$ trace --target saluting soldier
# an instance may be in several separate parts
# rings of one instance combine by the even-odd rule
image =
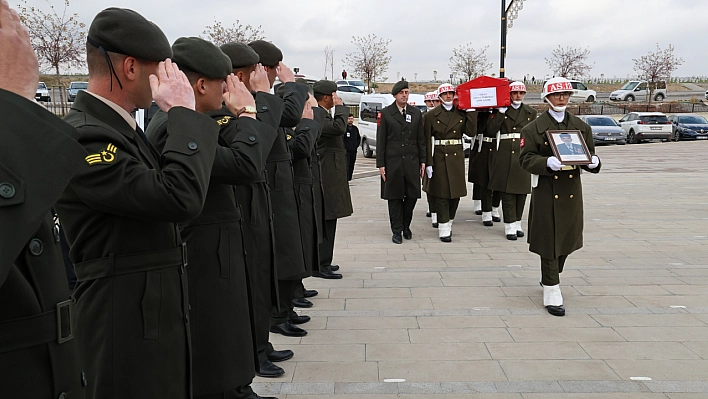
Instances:
[[[402,238],[410,240],[412,237],[411,226],[413,210],[418,199],[421,195],[421,180],[426,164],[426,146],[423,129],[422,114],[417,108],[408,104],[409,90],[407,81],[401,80],[393,86],[392,91],[395,101],[381,111],[381,117],[376,133],[377,146],[376,165],[379,169],[381,177],[381,198],[388,201],[389,216],[393,243],[402,244]]]
[[[519,162],[521,131],[524,126],[536,119],[537,111],[522,102],[527,90],[524,83],[516,81],[510,85],[511,108],[501,107],[490,116],[488,131],[497,132],[496,143],[497,147],[491,159],[489,189],[500,193],[506,237],[509,240],[517,240],[517,237],[523,237],[524,233],[521,224],[521,220],[526,199],[531,190],[531,181],[530,174],[521,168]]]
[[[78,134],[73,128],[34,102],[39,72],[38,64],[28,33],[6,2],[0,2],[0,119],[3,123],[0,151],[0,226],[0,302],[0,370],[0,385],[3,398],[85,398],[85,381],[80,358],[76,327],[72,328],[72,306],[59,240],[59,231],[53,222],[50,209],[77,170],[86,166],[84,159],[87,153],[76,141]]]
[[[336,93],[337,86],[333,81],[321,80],[313,85],[314,96],[319,105],[313,109],[315,120],[321,125],[321,131],[317,145],[317,149],[321,164],[325,211],[324,238],[319,248],[320,262],[319,271],[314,272],[312,276],[329,279],[341,279],[343,275],[333,272],[339,269],[338,265],[332,265],[337,219],[349,216],[353,213],[350,193],[346,173],[346,151],[344,145],[343,138],[346,128],[348,109]],[[329,114],[334,107],[334,115]]]
[[[429,179],[429,191],[436,199],[436,204],[439,239],[444,242],[451,242],[452,226],[459,204],[460,198],[467,195],[465,175],[465,161],[462,137],[466,134],[470,136],[476,135],[477,113],[472,110],[468,112],[458,109],[454,104],[455,87],[449,84],[441,84],[438,89],[438,95],[442,104],[425,114],[424,121],[426,142],[430,144],[427,150],[428,165],[426,167],[426,174]]]
[[[250,386],[255,375],[256,351],[252,328],[250,302],[241,225],[241,215],[232,185],[256,180],[263,172],[266,158],[276,134],[275,129],[255,119],[255,100],[243,84],[233,74],[230,58],[213,44],[200,38],[178,38],[173,45],[173,60],[185,74],[193,88],[198,112],[215,111],[221,109],[223,88],[226,79],[227,92],[224,104],[237,117],[221,119],[222,124],[232,123],[238,126],[233,140],[228,142],[220,136],[204,207],[201,214],[194,219],[180,224],[180,232],[187,245],[190,262],[189,287],[192,344],[194,397],[206,399],[216,397],[257,398]],[[158,110],[145,133],[160,152],[167,140],[168,114]]]
[[[583,246],[583,202],[582,198],[581,169],[593,173],[598,173],[601,166],[600,160],[595,154],[591,128],[584,122],[566,111],[566,107],[573,90],[571,83],[565,78],[560,77],[550,79],[544,84],[542,97],[549,105],[549,110],[527,125],[522,130],[520,162],[523,169],[534,175],[532,180],[537,180],[532,190],[530,207],[528,236],[529,250],[541,256],[541,284],[543,288],[543,302],[548,312],[555,316],[565,316],[565,310],[560,285],[560,278],[567,256]],[[580,130],[590,152],[592,163],[580,167],[562,165],[559,159],[555,157],[546,136],[547,130]]]
[[[65,120],[80,132],[79,143],[87,150],[86,165],[74,177],[56,205],[70,245],[78,282],[75,290],[77,335],[86,362],[87,388],[91,397],[155,397],[188,398],[192,393],[187,278],[187,252],[175,222],[191,220],[200,214],[206,195],[217,144],[218,126],[212,119],[195,111],[195,97],[186,77],[169,59],[173,52],[164,33],[154,24],[132,10],[108,7],[95,17],[88,31],[87,58],[90,78],[87,91],[81,91]],[[156,151],[129,113],[135,108],[148,108],[153,98],[160,108],[168,114],[167,139],[161,154]]]

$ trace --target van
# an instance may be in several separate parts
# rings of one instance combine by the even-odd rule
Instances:
[[[361,144],[364,156],[367,158],[373,158],[376,147],[376,134],[378,123],[382,109],[393,103],[395,98],[390,94],[380,94],[366,94],[361,97],[359,105],[359,121],[358,126],[362,142]]]
[[[626,101],[645,100],[649,94],[649,83],[645,80],[634,80],[628,82],[618,90],[614,91],[610,94],[610,101]],[[661,101],[665,99],[667,94],[667,88],[666,81],[662,80],[656,82],[656,87],[653,93],[653,97],[655,101]]]

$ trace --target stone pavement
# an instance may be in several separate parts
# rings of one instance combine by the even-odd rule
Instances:
[[[281,364],[287,374],[275,380],[257,378],[253,386],[259,394],[291,399],[347,398],[552,399],[708,399],[708,174],[708,142],[681,142],[599,147],[597,152],[604,162],[600,175],[584,174],[585,247],[569,256],[561,281],[567,313],[563,318],[549,316],[543,307],[538,256],[529,252],[525,240],[506,241],[501,222],[486,228],[472,211],[471,196],[464,198],[453,227],[453,243],[441,243],[425,214],[426,201],[420,200],[414,214],[413,239],[400,245],[391,244],[386,202],[380,199],[378,177],[356,179],[350,183],[355,215],[339,221],[335,257],[345,277],[341,280],[307,279],[304,284],[319,291],[312,308],[302,311],[314,318],[304,326],[310,333],[301,339],[270,335],[277,349],[293,349],[296,357]]]

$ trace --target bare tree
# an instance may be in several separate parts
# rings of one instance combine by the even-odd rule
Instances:
[[[327,77],[327,73],[329,69],[331,73],[331,79],[334,80],[334,50],[331,45],[327,45],[324,50],[325,56],[324,74],[325,80]]]
[[[391,58],[388,54],[388,46],[392,40],[379,38],[374,34],[369,34],[368,36],[362,37],[353,36],[351,43],[357,48],[354,52],[346,54],[345,59],[342,61],[347,65],[354,75],[363,78],[366,82],[368,87],[367,92],[371,92],[373,82],[384,73],[387,71]]]
[[[85,24],[80,22],[78,13],[68,14],[69,0],[64,0],[64,7],[60,15],[48,0],[49,12],[45,12],[38,8],[28,5],[25,0],[23,5],[18,6],[21,21],[28,29],[30,35],[31,43],[39,61],[40,69],[54,71],[57,79],[57,84],[61,86],[61,68],[83,68],[86,64],[85,55],[86,37]],[[62,89],[59,95],[63,95]]]
[[[634,60],[634,69],[642,78],[648,82],[649,91],[647,100],[650,104],[653,97],[653,93],[656,88],[658,80],[668,80],[671,76],[672,72],[685,62],[682,58],[678,58],[673,55],[674,48],[670,43],[666,49],[662,50],[657,43],[656,52],[650,52],[646,55]]]
[[[489,46],[484,47],[478,51],[474,49],[471,42],[464,45],[454,48],[452,57],[449,60],[449,66],[452,72],[458,73],[465,76],[468,81],[476,77],[484,74],[493,64],[487,60],[486,51]]]
[[[563,48],[559,45],[557,49],[553,50],[551,58],[545,58],[545,62],[553,71],[556,76],[577,79],[587,76],[595,64],[588,64],[588,58],[590,53],[589,49],[575,48],[568,47]]]
[[[200,37],[213,43],[218,46],[231,42],[237,42],[248,43],[257,40],[264,40],[265,36],[261,26],[254,27],[250,25],[242,25],[239,20],[236,20],[231,27],[227,27],[215,19],[213,25],[207,26]]]

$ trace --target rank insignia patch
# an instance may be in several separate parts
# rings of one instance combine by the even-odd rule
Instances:
[[[114,144],[109,143],[106,148],[106,149],[96,154],[92,154],[86,157],[85,159],[88,164],[91,165],[103,163],[112,163],[115,159],[115,155],[117,152],[117,148]]]
[[[225,125],[229,123],[231,118],[233,118],[230,116],[224,116],[224,117],[218,120],[217,121],[218,125],[221,126]]]
[[[286,141],[288,141],[292,139],[292,135],[288,134],[286,134]]]
[[[525,139],[523,138],[521,138],[520,143],[520,147],[523,148],[525,143]]]

